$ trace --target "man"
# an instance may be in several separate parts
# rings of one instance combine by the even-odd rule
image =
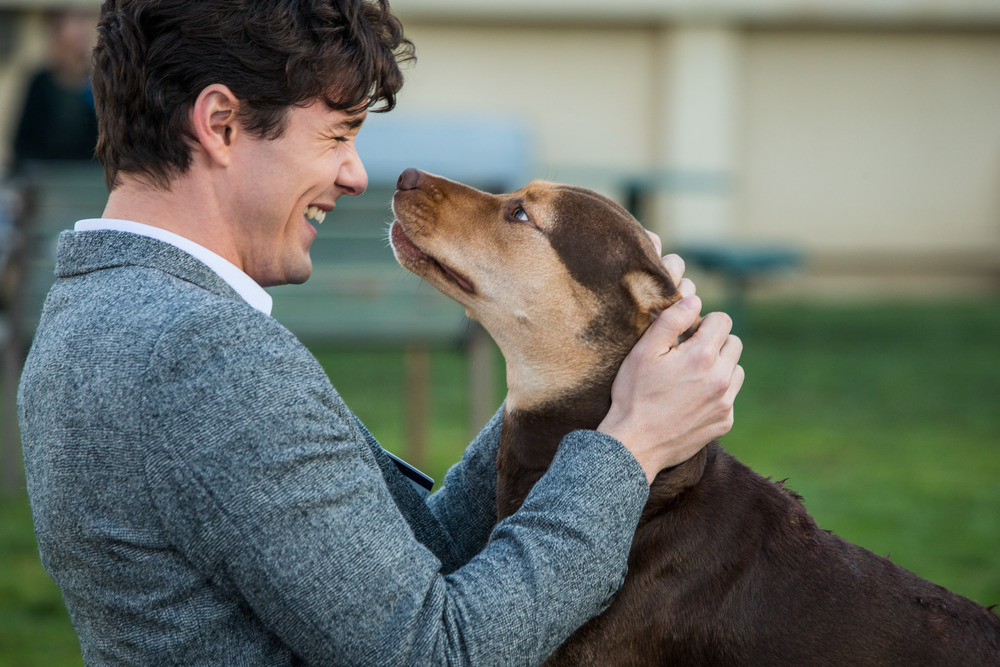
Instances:
[[[65,160],[93,160],[97,136],[97,124],[90,82],[90,57],[95,37],[94,14],[90,12],[75,10],[62,10],[52,15],[49,26],[50,54],[48,66],[36,73],[28,84],[13,142],[14,171],[21,171],[30,161]]]
[[[309,246],[316,232],[305,216],[331,211],[340,196],[363,193],[367,177],[353,143],[369,107],[391,108],[401,81],[396,59],[409,56],[409,45],[385,2],[352,0],[108,0],[101,12],[94,81],[101,131],[98,150],[112,189],[103,220],[83,221],[59,239],[57,275],[23,374],[19,405],[29,492],[43,564],[62,589],[87,663],[170,664],[537,664],[587,619],[605,608],[624,577],[630,541],[656,471],[684,460],[732,425],[732,403],[742,381],[739,346],[724,315],[708,315],[694,338],[668,353],[671,341],[693,322],[701,305],[685,280],[686,300],[664,313],[623,366],[603,430],[573,432],[520,511],[493,529],[498,417],[487,425],[429,500],[419,495],[336,394],[316,361],[287,330],[268,316],[269,298],[259,286],[306,281],[310,274]]]

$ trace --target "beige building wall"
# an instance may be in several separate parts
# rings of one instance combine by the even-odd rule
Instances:
[[[661,182],[659,206],[647,207],[644,222],[670,239],[701,241],[707,227],[709,241],[791,245],[805,251],[805,277],[822,276],[828,289],[913,291],[1000,288],[1000,91],[1000,30],[988,27],[939,30],[901,26],[741,26],[714,22],[685,25],[479,25],[410,21],[409,32],[418,46],[418,61],[400,98],[399,112],[505,114],[524,119],[536,136],[536,177],[576,182],[623,199],[622,182],[644,171],[729,177],[730,188],[685,191],[685,180]],[[720,45],[722,62],[700,79],[706,53],[677,46],[693,33],[709,34]],[[729,108],[704,107],[701,118],[688,99],[722,100]],[[817,281],[797,280],[783,287],[818,287]]]
[[[622,170],[653,164],[654,156],[650,133],[661,110],[657,108],[649,84],[653,77],[656,32],[631,28],[568,27],[564,28],[541,27],[441,26],[415,22],[407,25],[407,33],[417,46],[418,62],[406,75],[406,83],[398,99],[397,112],[511,117],[524,121],[535,136],[536,177],[557,179],[593,170]]]
[[[754,31],[747,35],[740,232],[751,239],[787,238],[810,250],[833,253],[982,252],[1000,252],[1000,34],[994,33]]]

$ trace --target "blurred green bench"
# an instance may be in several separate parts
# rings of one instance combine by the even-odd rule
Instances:
[[[752,282],[766,276],[788,273],[802,266],[804,253],[790,246],[719,243],[701,245],[683,246],[672,250],[691,264],[722,277],[727,295],[725,309],[732,319],[734,333],[746,335],[747,327],[747,296]]]
[[[725,293],[725,310],[733,319],[735,333],[747,333],[747,299],[751,284],[765,277],[790,273],[804,264],[804,252],[787,244],[757,243],[745,243],[724,238],[713,241],[678,246],[668,241],[664,251],[678,254],[689,264],[721,277]],[[667,168],[645,170],[623,174],[618,177],[618,185],[625,194],[625,207],[641,220],[641,213],[647,200],[654,195],[667,193],[703,196],[721,198],[730,196],[734,186],[733,174],[723,170],[678,170]]]

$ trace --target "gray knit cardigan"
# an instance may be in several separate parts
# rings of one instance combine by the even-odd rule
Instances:
[[[500,412],[483,430],[429,500],[420,497],[343,402],[312,355],[279,323],[249,306],[207,266],[173,246],[125,232],[66,232],[59,239],[56,282],[50,293],[22,377],[18,400],[28,490],[43,564],[61,589],[88,664],[175,665],[328,665],[537,664],[577,627],[606,607],[623,578],[630,541],[649,490],[642,469],[620,443],[595,432],[578,431],[566,437],[550,470],[517,513],[494,527],[495,468]]]

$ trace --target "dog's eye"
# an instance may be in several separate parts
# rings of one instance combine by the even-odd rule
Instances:
[[[523,208],[519,206],[514,209],[511,213],[512,217],[522,222],[529,223],[531,222],[530,218],[526,212]]]

